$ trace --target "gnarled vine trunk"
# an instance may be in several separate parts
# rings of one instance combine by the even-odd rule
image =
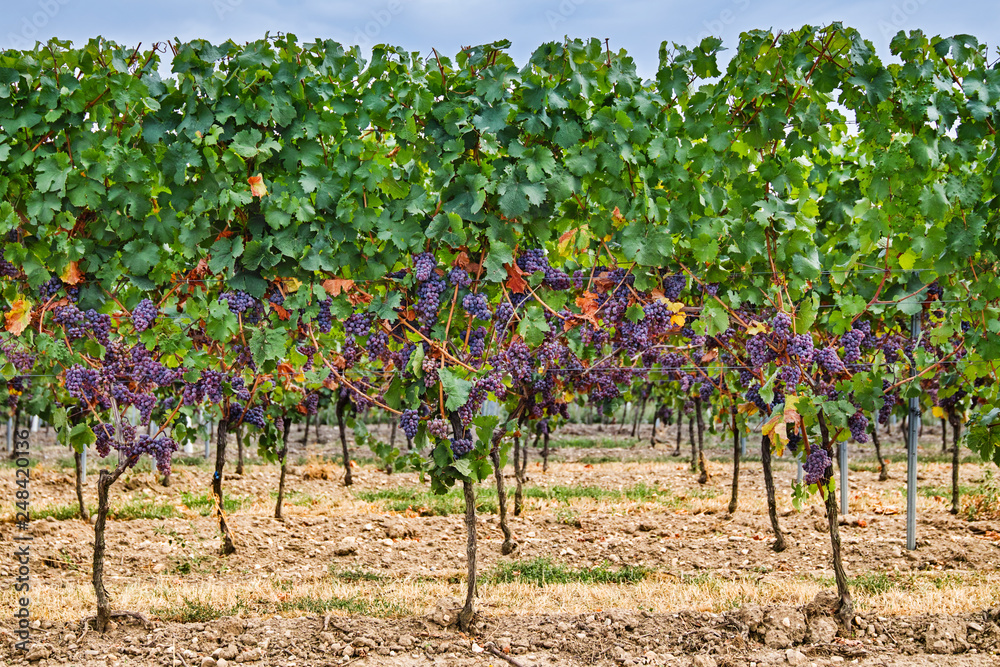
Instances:
[[[75,476],[75,487],[79,508],[79,517],[85,521],[89,520],[89,515],[86,506],[83,493],[83,471],[84,461],[83,452],[74,450]]]
[[[761,446],[762,464],[764,475],[768,508],[768,513],[774,534],[776,539],[771,548],[777,552],[783,551],[787,548],[787,544],[779,525],[776,506],[775,488],[771,464],[771,444],[768,436],[762,436]]]
[[[703,438],[704,426],[701,399],[697,395],[695,398],[695,406],[698,444],[698,463],[700,474],[698,480],[700,484],[706,484],[708,480],[707,468],[703,450]]]
[[[344,486],[351,486],[353,482],[352,478],[350,462],[350,457],[346,435],[345,424],[345,412],[351,400],[346,396],[339,396],[336,406],[336,414],[338,423],[339,435],[342,446],[343,463],[345,468],[345,473]]]
[[[212,487],[220,529],[223,537],[223,541],[220,551],[221,555],[229,555],[237,551],[225,515],[223,494],[222,489],[223,473],[225,462],[226,444],[228,428],[227,418],[223,416],[219,421],[216,432],[217,442],[215,471],[213,476]]]
[[[275,514],[275,519],[282,519],[282,508],[286,478],[286,466],[288,446],[288,440],[291,422],[291,417],[284,416],[282,424],[282,446],[278,453],[280,464],[280,473],[278,493],[276,501]]]
[[[959,483],[960,451],[959,449],[962,423],[957,414],[949,415],[949,420],[953,429],[952,458],[952,502],[951,513],[957,515],[960,510],[960,490]]]
[[[738,423],[734,412],[732,418],[732,427],[734,447],[733,450],[733,472],[731,498],[728,508],[728,512],[732,515],[736,511],[738,504],[739,479],[741,452],[740,435],[738,427]]]
[[[878,424],[877,421],[873,424],[872,431],[872,439],[876,454],[880,467],[879,481],[885,481],[889,479],[888,468],[886,461],[881,454],[880,441],[878,433]]]
[[[109,490],[111,486],[127,468],[134,464],[138,456],[122,459],[113,471],[102,469],[99,474],[97,487],[98,493],[98,508],[95,526],[95,535],[93,559],[92,581],[97,602],[97,612],[95,626],[98,631],[103,633],[106,629],[112,615],[110,608],[110,599],[103,582],[104,564],[106,549],[105,534],[107,517],[110,508],[109,501]]]
[[[825,502],[832,552],[835,577],[838,591],[839,605],[834,616],[845,632],[850,632],[854,616],[852,599],[849,589],[847,576],[843,565],[841,541],[839,533],[839,516],[837,500],[834,493],[830,491],[829,484],[833,476],[833,465],[831,459],[823,478],[825,488],[820,491],[825,494]],[[834,454],[824,414],[821,409],[818,416],[822,439],[822,445],[832,458]]]

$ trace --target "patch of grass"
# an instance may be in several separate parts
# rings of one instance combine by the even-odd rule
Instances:
[[[617,569],[610,569],[603,565],[592,568],[575,569],[553,562],[550,558],[541,557],[526,561],[502,561],[491,571],[484,576],[484,580],[489,583],[534,583],[539,586],[551,584],[577,583],[598,584],[606,583],[621,584],[635,584],[649,577],[650,569],[639,566],[627,566]]]
[[[950,484],[936,487],[919,487],[917,492],[921,495],[928,498],[939,497],[950,499],[952,494],[952,488]],[[981,486],[972,486],[964,484],[959,484],[959,492],[961,496],[974,495],[979,495],[983,492]],[[903,487],[903,492],[905,495],[905,487]]]
[[[163,608],[154,608],[150,610],[153,616],[165,621],[172,621],[184,623],[206,622],[226,616],[230,616],[249,611],[248,607],[241,599],[231,608],[224,608],[200,601],[184,597],[182,603],[176,606]]]
[[[293,490],[285,490],[283,503],[299,506],[310,506],[316,504],[316,500],[312,496],[300,491],[292,489]],[[271,498],[276,501],[279,493],[275,490],[270,492]]]
[[[413,511],[422,516],[444,516],[464,513],[464,498],[459,488],[454,488],[446,494],[438,495],[423,487],[396,487],[374,491],[359,491],[354,496],[369,503],[378,503],[386,510],[397,512]],[[495,488],[483,487],[477,494],[477,511],[481,513],[497,514],[499,510]]]
[[[138,499],[132,499],[127,503],[119,507],[112,506],[108,515],[115,519],[126,519],[130,520],[139,519],[148,519],[171,518],[176,516],[176,510],[174,506],[164,503],[158,503],[154,500]]]
[[[44,507],[39,509],[32,509],[29,517],[33,520],[41,520],[51,516],[59,521],[70,519],[79,518],[79,504],[69,504],[67,505],[61,505]],[[96,506],[90,506],[88,510],[90,514],[96,513]]]
[[[641,442],[639,439],[624,436],[614,437],[615,436],[593,437],[558,437],[558,435],[550,438],[550,452],[552,448],[604,448],[615,449],[630,448]],[[539,440],[538,452],[541,450],[541,440]]]
[[[380,573],[362,569],[340,570],[334,563],[330,567],[330,576],[338,580],[350,583],[355,583],[361,581],[367,581],[378,582],[387,581],[388,577]]]
[[[181,492],[181,499],[183,504],[193,511],[197,511],[202,516],[210,516],[215,510],[216,504],[214,496],[210,491],[206,491],[200,494],[188,492]],[[232,513],[250,505],[252,501],[250,497],[231,496],[224,496],[223,504],[223,508],[226,513]]]
[[[274,612],[295,611],[305,611],[317,614],[321,614],[333,610],[342,610],[354,615],[360,615],[374,617],[397,617],[409,615],[413,612],[398,604],[380,599],[370,601],[354,597],[347,598],[331,597],[326,599],[313,596],[300,596],[274,605]]]
[[[206,563],[210,560],[210,556],[206,554],[195,554],[193,555],[176,557],[173,561],[172,572],[181,575],[199,574],[211,572],[211,568],[205,567]]]
[[[210,467],[214,466],[214,460],[211,458],[207,459],[202,456],[189,455],[175,456],[172,459],[172,465],[176,466],[199,467]]]

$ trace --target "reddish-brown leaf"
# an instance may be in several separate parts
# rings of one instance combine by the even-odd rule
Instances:
[[[508,275],[508,279],[506,285],[507,289],[515,293],[520,294],[524,293],[529,284],[522,277],[526,274],[514,263],[504,265]]]

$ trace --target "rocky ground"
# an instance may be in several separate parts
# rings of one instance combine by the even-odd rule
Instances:
[[[868,451],[855,455],[849,481],[851,512],[841,520],[845,565],[852,579],[857,615],[853,635],[838,637],[824,592],[833,586],[823,506],[813,498],[795,510],[787,493],[796,471],[789,460],[777,461],[780,520],[790,548],[773,552],[759,465],[752,457],[741,466],[739,510],[728,515],[732,465],[725,442],[709,447],[709,482],[700,486],[684,459],[672,457],[674,431],[660,434],[671,444],[651,447],[614,430],[578,425],[560,433],[549,470],[544,473],[533,450],[523,514],[510,520],[519,549],[504,557],[490,487],[480,486],[479,613],[475,632],[466,636],[453,626],[465,570],[465,535],[457,497],[433,498],[412,474],[387,475],[372,464],[354,468],[355,485],[345,489],[329,430],[293,454],[283,521],[272,518],[277,470],[253,461],[243,476],[226,475],[227,508],[239,550],[227,559],[217,556],[218,534],[208,498],[209,467],[191,458],[176,466],[170,488],[147,470],[130,473],[112,489],[114,518],[108,526],[107,584],[117,608],[141,612],[149,625],[125,616],[104,636],[80,623],[94,609],[90,578],[93,532],[90,523],[73,517],[73,475],[63,451],[36,434],[41,463],[32,470],[32,575],[33,652],[15,652],[9,635],[0,653],[11,664],[220,665],[236,662],[276,665],[597,665],[630,664],[669,665],[1000,665],[1000,522],[988,510],[991,469],[969,461],[960,470],[967,497],[960,516],[948,514],[950,467],[935,456],[934,433],[926,434],[926,462],[921,468],[917,551],[905,551],[903,463],[893,463],[889,481],[881,481]],[[13,608],[13,562],[0,562],[3,606]],[[0,516],[0,540],[10,546],[16,532],[11,503]],[[84,492],[89,503],[95,500],[95,465]],[[4,488],[14,489],[13,468],[0,469]],[[901,459],[898,442],[886,445],[893,460]],[[0,635],[15,630],[10,620],[2,620]]]

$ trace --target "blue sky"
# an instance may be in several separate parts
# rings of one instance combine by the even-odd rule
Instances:
[[[429,54],[432,48],[452,55],[463,46],[510,38],[514,58],[521,63],[538,44],[568,36],[609,38],[613,49],[625,48],[635,59],[643,76],[655,73],[658,48],[662,41],[692,44],[709,35],[721,36],[728,47],[735,44],[741,31],[754,28],[794,29],[806,23],[823,24],[838,20],[857,28],[886,56],[890,37],[899,30],[923,29],[928,35],[969,33],[996,48],[1000,17],[995,4],[981,1],[899,0],[780,2],[773,0],[704,0],[690,3],[667,0],[369,0],[172,0],[168,2],[137,2],[131,0],[4,0],[4,18],[0,26],[0,48],[23,48],[54,36],[81,43],[98,34],[130,46],[175,38],[245,41],[261,37],[266,32],[291,32],[304,41],[319,37],[370,48],[375,43],[388,43]]]

